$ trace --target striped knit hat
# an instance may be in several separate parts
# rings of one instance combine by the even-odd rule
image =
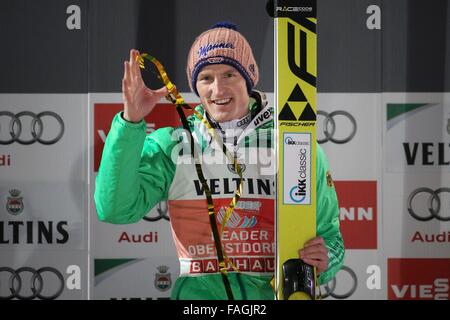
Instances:
[[[204,32],[196,38],[189,52],[186,71],[191,89],[198,95],[196,87],[197,76],[203,67],[213,64],[226,64],[234,67],[243,77],[246,81],[247,88],[249,95],[259,79],[259,71],[250,46],[245,38],[236,30],[236,25],[229,23],[217,23],[210,29]]]

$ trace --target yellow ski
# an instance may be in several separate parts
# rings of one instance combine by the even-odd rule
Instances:
[[[275,280],[274,288],[277,299],[315,299],[316,276],[314,268],[299,259],[298,250],[302,248],[305,242],[316,235],[316,134],[315,130],[316,114],[316,95],[317,63],[316,54],[317,32],[316,0],[303,0],[297,1],[279,0],[274,3],[275,39],[275,112],[277,118],[275,125],[277,136],[276,150],[278,163],[276,213],[276,238],[277,244]]]

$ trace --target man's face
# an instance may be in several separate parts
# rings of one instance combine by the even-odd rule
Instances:
[[[249,95],[247,91],[246,82],[242,76],[234,67],[223,64],[215,64],[206,66],[202,69],[197,78],[196,87],[202,103],[208,113],[218,122],[228,121],[243,118],[248,112]]]

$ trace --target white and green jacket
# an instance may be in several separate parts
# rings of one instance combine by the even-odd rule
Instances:
[[[159,129],[147,136],[145,132],[146,125],[143,120],[138,124],[127,122],[118,113],[113,120],[104,148],[96,183],[95,200],[98,216],[101,221],[119,224],[126,224],[139,221],[160,201],[167,200],[173,237],[180,263],[180,275],[172,292],[172,299],[227,299],[217,264],[217,258],[208,215],[206,198],[191,157],[190,147],[183,129],[168,127]],[[229,277],[235,299],[275,299],[269,281],[273,275],[275,266],[274,213],[275,186],[273,142],[273,108],[268,106],[262,109],[252,98],[249,105],[251,121],[234,141],[234,152],[243,166],[243,193],[222,235],[222,242],[225,253],[234,263],[240,272],[229,271]],[[219,231],[224,213],[231,200],[240,180],[216,143],[212,140],[205,127],[195,116],[189,116],[188,121],[202,165],[203,172],[212,193]],[[320,283],[325,283],[332,279],[342,265],[344,254],[343,242],[339,229],[339,214],[337,198],[333,184],[327,181],[328,163],[323,150],[317,144],[317,235],[324,237],[329,254],[329,268],[319,276]],[[205,110],[200,104],[195,109],[203,115]]]

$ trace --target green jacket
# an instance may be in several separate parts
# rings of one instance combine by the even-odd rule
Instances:
[[[118,113],[113,120],[110,131],[107,137],[97,178],[94,198],[99,219],[110,223],[125,224],[140,221],[159,201],[168,200],[172,231],[180,263],[180,275],[172,291],[172,299],[227,299],[217,267],[206,206],[205,196],[197,177],[195,169],[190,158],[190,146],[183,137],[183,130],[169,127],[159,129],[147,136],[145,132],[146,125],[144,120],[137,124],[127,122]],[[244,192],[226,228],[223,241],[226,253],[239,267],[240,273],[229,272],[233,293],[237,299],[274,299],[269,281],[273,274],[274,242],[273,234],[274,174],[261,173],[261,166],[248,162],[244,174]],[[329,170],[328,162],[322,148],[317,144],[317,234],[323,237],[328,248],[329,268],[318,277],[321,284],[330,281],[342,265],[344,254],[343,242],[339,229],[339,214],[337,198],[333,184],[327,177]],[[196,145],[201,155],[205,157],[202,167],[211,188],[219,224],[223,210],[229,203],[236,186],[236,176],[226,164],[209,163],[212,157],[222,153],[215,150],[203,125],[195,116],[189,116],[188,122],[196,138]],[[249,106],[252,116],[252,122],[240,137],[237,145],[242,154],[253,150],[273,148],[273,118],[256,121],[268,109],[272,115],[273,109],[268,107],[262,110],[252,98]],[[203,114],[203,109],[200,104],[195,110]]]

